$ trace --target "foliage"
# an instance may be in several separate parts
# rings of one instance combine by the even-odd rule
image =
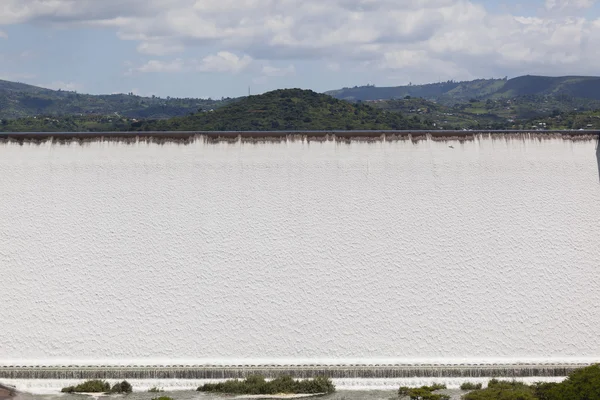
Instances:
[[[132,392],[134,390],[133,389],[130,383],[124,380],[123,382],[117,383],[111,388],[110,393],[123,393],[127,394]]]
[[[413,97],[419,97],[446,105],[453,105],[459,103],[467,103],[471,100],[506,99],[522,96],[534,95],[541,96],[557,96],[564,95],[578,98],[600,100],[600,77],[571,76],[561,77],[550,77],[526,75],[510,79],[482,79],[460,82],[451,81],[429,84],[392,87],[384,87],[364,86],[331,91],[326,93],[338,98],[353,101],[359,101],[385,99],[401,99],[407,96]]]
[[[450,396],[443,394],[432,393],[438,390],[446,389],[446,385],[442,384],[435,384],[435,383],[429,386],[423,386],[418,388],[402,387],[399,388],[398,393],[400,397],[410,397],[411,400],[449,400]]]
[[[74,132],[171,130],[244,131],[303,130],[457,129],[462,130],[499,129],[600,129],[600,91],[587,90],[600,85],[600,78],[588,77],[569,77],[553,78],[526,76],[509,80],[499,79],[403,86],[396,88],[377,88],[371,85],[328,92],[336,97],[348,99],[351,103],[306,90],[295,89],[279,90],[238,99],[207,100],[148,97],[144,98],[132,94],[103,96],[80,95],[74,92],[56,91],[0,80],[0,132]],[[341,93],[347,90],[351,92],[377,91],[377,96],[345,96]]]
[[[153,387],[148,390],[149,393],[160,393],[165,391],[161,388],[157,387]]]
[[[72,91],[52,90],[24,84],[0,80],[0,119],[10,119],[46,115],[59,116],[70,115],[85,116],[90,114],[110,115],[114,117],[137,118],[166,118],[187,115],[196,111],[200,108],[209,109],[214,109],[233,100],[228,98],[220,100],[187,98],[161,98],[156,96],[146,97],[137,96],[132,93],[127,94],[95,95],[81,94]]]
[[[463,396],[463,400],[536,400],[536,398],[531,387],[521,382],[513,381],[512,382],[493,379],[489,381],[487,389],[477,390],[468,393]]]
[[[9,132],[86,132],[109,131],[127,131],[132,121],[125,118],[121,118],[102,116],[82,116],[84,117],[68,116],[56,117],[49,115],[45,115],[37,117],[31,117],[8,120],[6,119],[0,120],[0,131]]]
[[[184,130],[189,131],[203,130],[208,131],[273,131],[296,130],[380,130],[427,129],[433,125],[418,118],[406,118],[398,113],[385,112],[365,104],[354,104],[308,90],[292,89],[271,91],[262,95],[251,96],[211,112],[200,112],[190,116],[159,121],[141,121],[132,124],[132,130],[145,131],[149,130],[170,131]]]
[[[401,99],[408,96],[413,97],[419,97],[430,100],[440,100],[445,96],[453,99],[453,102],[458,101],[466,101],[471,97],[478,96],[482,93],[493,92],[490,88],[494,88],[501,87],[505,81],[498,79],[478,79],[480,80],[462,82],[450,81],[420,85],[412,85],[393,87],[358,86],[331,91],[326,93],[338,98],[353,101],[361,100],[396,99]]]
[[[111,389],[110,385],[108,382],[101,380],[89,380],[85,382],[75,386],[66,387],[61,390],[61,392],[66,393],[102,393],[109,392]]]
[[[153,398],[150,400],[175,400],[171,397],[167,396],[161,396],[159,397]]]
[[[566,380],[560,383],[539,383],[529,386],[523,383],[514,381],[510,382],[500,381],[493,379],[489,381],[487,389],[477,390],[468,393],[463,396],[463,400],[600,400],[600,363],[589,367],[578,369],[571,373]]]
[[[460,389],[464,391],[471,390],[478,390],[482,389],[482,383],[465,382],[461,384]]]
[[[600,400],[600,363],[586,368],[579,369],[571,373],[566,380],[552,387],[546,387],[548,398],[552,400]]]
[[[262,376],[258,375],[248,376],[245,380],[230,380],[215,384],[206,384],[198,388],[197,391],[208,392],[213,392],[235,394],[261,395],[286,394],[305,394],[332,393],[336,390],[330,378],[318,377],[314,379],[300,380],[295,380],[288,376],[284,376],[268,381]]]

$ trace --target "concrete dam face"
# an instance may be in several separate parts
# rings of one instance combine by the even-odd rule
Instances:
[[[600,357],[600,245],[600,186],[596,142],[522,137],[496,138],[477,135],[469,141],[311,142],[296,140],[268,143],[208,143],[201,139],[187,145],[96,141],[84,144],[0,144],[0,364],[66,360],[119,362],[123,360],[251,360],[435,359],[534,358],[555,359]]]

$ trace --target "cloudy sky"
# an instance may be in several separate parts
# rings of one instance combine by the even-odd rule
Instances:
[[[134,92],[138,94],[180,97],[221,97],[246,95],[249,87],[254,94],[278,88],[299,87],[320,91],[370,83],[379,86],[396,85],[534,74],[554,75],[575,74],[600,75],[600,1],[591,0],[216,0],[0,0],[0,78],[88,93]]]

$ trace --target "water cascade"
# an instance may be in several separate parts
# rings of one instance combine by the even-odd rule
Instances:
[[[532,377],[564,377],[575,369],[590,365],[583,363],[573,363],[569,364],[507,364],[419,365],[290,365],[220,366],[103,366],[92,366],[86,367],[74,366],[52,367],[0,367],[0,379],[117,379],[227,379],[244,378],[250,375],[259,374],[269,378],[288,375],[298,378],[311,378],[323,375],[334,379],[379,378],[466,378],[511,377],[517,378]]]

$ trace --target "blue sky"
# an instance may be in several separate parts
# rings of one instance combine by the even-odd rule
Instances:
[[[556,75],[576,74],[599,75],[600,5],[594,0],[539,0],[499,2],[468,0],[113,0],[1,0],[0,5],[0,78],[55,88],[90,93],[134,92],[139,94],[179,97],[223,97],[259,93],[278,88],[299,87],[320,91],[370,83],[382,86],[533,74]]]

